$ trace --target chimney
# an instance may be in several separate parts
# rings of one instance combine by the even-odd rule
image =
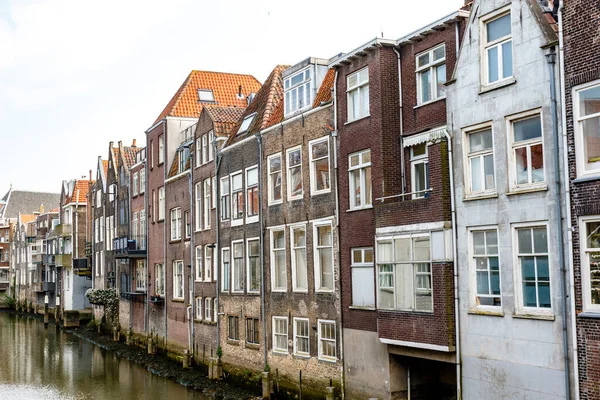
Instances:
[[[136,145],[136,140],[134,137],[132,144],[131,148],[132,147],[134,147],[135,149]]]
[[[44,205],[42,204],[40,205],[39,214],[44,214]]]

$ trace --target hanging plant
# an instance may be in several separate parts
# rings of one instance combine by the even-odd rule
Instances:
[[[86,295],[89,300],[91,304],[100,305],[104,306],[105,316],[107,321],[109,325],[114,326],[118,323],[119,303],[117,293],[115,288],[108,289],[90,289],[86,291]]]

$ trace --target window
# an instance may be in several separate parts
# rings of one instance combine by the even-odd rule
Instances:
[[[200,137],[196,139],[195,144],[195,167],[198,168],[201,164],[202,166],[202,138]]]
[[[248,262],[247,266],[248,270],[247,272],[248,284],[248,292],[259,292],[260,290],[261,279],[260,270],[260,252],[259,239],[249,239],[247,242],[247,252]]]
[[[201,320],[203,315],[203,299],[200,297],[196,297],[196,318],[197,320]]]
[[[165,284],[164,265],[161,263],[157,264],[155,264],[155,295],[160,296],[164,296],[165,294]]]
[[[132,230],[132,239],[136,240],[137,242],[138,232],[138,213],[136,212],[133,213]],[[108,220],[109,224],[108,222],[109,228],[110,226],[110,217]],[[109,231],[110,231],[110,227],[108,230]]]
[[[222,272],[221,276],[222,286],[222,292],[228,292],[230,288],[230,248],[222,248],[221,264]]]
[[[164,186],[159,188],[158,193],[159,204],[158,211],[158,217],[159,221],[164,220],[165,216],[165,190]]]
[[[201,137],[202,147],[201,145],[202,164],[206,163],[209,161],[208,158],[208,137],[206,134]]]
[[[548,253],[547,232],[546,226],[538,226],[534,227],[522,227],[515,229],[516,233],[518,276],[519,283],[522,287],[522,297],[520,304],[524,307],[547,309],[551,307],[550,279]]]
[[[306,318],[293,318],[293,325],[294,345],[293,349],[294,355],[301,356],[305,357],[310,356],[309,337],[309,320]]]
[[[184,285],[183,264],[183,260],[175,260],[173,263],[173,299],[184,299]]]
[[[252,217],[258,217],[259,207],[258,180],[258,167],[252,167],[246,170],[246,189],[247,193],[246,197],[247,201],[247,216],[249,220],[251,216]]]
[[[291,237],[291,247],[292,251],[291,258],[293,291],[297,291],[304,292],[308,291],[307,263],[306,258],[306,228],[303,226],[290,227]]]
[[[212,186],[211,203],[211,208],[214,209],[216,208],[217,196],[216,178],[217,177],[213,176],[211,186]]]
[[[330,188],[329,154],[329,140],[326,136],[326,138],[316,140],[316,141],[309,143],[310,170],[311,190],[311,194],[315,194],[329,192]]]
[[[187,168],[186,167],[187,160],[189,156],[190,151],[188,147],[183,147],[185,148],[181,148],[178,152],[178,173],[180,174],[184,172]]]
[[[211,194],[212,196],[211,183],[212,182],[211,178],[208,178],[203,181],[204,197],[204,207],[203,209],[204,213],[203,218],[204,216],[204,228],[206,229],[210,228],[211,222]]]
[[[417,103],[421,104],[436,100],[445,96],[446,69],[445,58],[445,45],[443,44],[416,56],[417,92]]]
[[[285,242],[285,230],[281,229],[282,230],[271,230],[271,267],[272,291],[287,291],[287,280]]]
[[[430,253],[430,238],[428,234],[424,235],[402,236],[395,238],[377,241],[378,289],[378,308],[383,309],[394,309],[424,311],[433,311],[432,284]]]
[[[241,134],[247,131],[250,127],[253,121],[256,116],[256,113],[253,113],[248,116],[244,118],[242,123],[238,131],[237,135]]]
[[[195,230],[197,231],[201,230],[202,226],[201,224],[202,206],[202,199],[201,182],[197,182],[194,187],[195,203],[195,216],[194,214],[195,220]]]
[[[411,180],[412,184],[412,198],[415,199],[427,197],[429,186],[428,154],[426,143],[421,144],[410,147]]]
[[[139,213],[140,222],[139,243],[139,248],[142,250],[146,250],[146,241],[147,237],[146,230],[146,219],[145,210],[140,210]],[[114,217],[111,216],[111,226],[114,230],[115,227],[114,222]]]
[[[150,142],[150,168],[153,169],[154,167],[154,143],[152,139]]]
[[[243,189],[242,176],[241,172],[231,176],[232,202],[232,219],[237,220],[242,219],[244,215],[244,196]]]
[[[598,312],[600,309],[600,221],[598,217],[585,217],[580,220],[580,228],[581,236],[580,240],[581,246],[581,268],[583,288],[584,311]]]
[[[158,165],[165,163],[164,162],[164,136],[162,135],[160,135],[158,139]]]
[[[156,220],[156,192],[153,188],[152,193],[152,221],[155,222]]]
[[[285,102],[285,115],[287,116],[298,111],[306,108],[312,106],[311,85],[311,72],[310,67],[302,71],[295,73],[284,80]]]
[[[301,146],[296,148],[287,150],[287,188],[288,186],[287,192],[288,200],[291,200],[301,198],[303,193],[302,178],[302,159]]]
[[[352,290],[352,307],[375,308],[375,283],[373,257],[373,247],[355,248],[351,249],[351,268]]]
[[[136,291],[146,291],[146,283],[145,260],[138,260],[136,264]]]
[[[139,172],[140,181],[139,184],[139,193],[142,194],[145,192],[145,168],[141,168]]]
[[[215,248],[210,246],[212,245],[206,245],[204,248],[205,252],[204,257],[204,264],[205,270],[204,277],[204,281],[211,281],[212,270],[213,248]]]
[[[544,181],[544,161],[542,139],[542,128],[540,114],[510,121],[511,128],[511,132],[510,136],[512,149],[511,153],[513,166],[511,166],[512,174],[512,186],[515,188],[543,183]]]
[[[349,155],[349,185],[350,193],[349,195],[350,209],[358,209],[372,206],[371,179],[371,157],[370,150],[366,150],[361,152]]]
[[[208,161],[213,161],[214,157],[214,151],[213,144],[215,139],[214,135],[214,131],[211,130],[208,135]]]
[[[210,102],[214,102],[215,100],[214,95],[211,89],[198,89],[198,97],[199,101]]]
[[[228,316],[228,339],[233,340],[239,340],[239,330],[238,324],[239,326],[239,317],[235,316]]]
[[[574,126],[576,150],[577,172],[578,176],[589,174],[597,174],[600,170],[600,83],[596,81],[591,84],[588,84],[584,87],[574,90],[573,98]]]
[[[348,122],[351,122],[369,115],[369,85],[368,68],[365,68],[352,74],[347,77],[347,92]]]
[[[138,182],[139,176],[138,172],[134,172],[133,177],[133,196],[137,196],[138,194]]]
[[[288,353],[288,317],[273,317],[273,351],[279,353]]]
[[[465,142],[467,149],[467,168],[466,179],[468,186],[467,190],[473,193],[479,193],[489,191],[495,191],[494,159],[493,148],[493,136],[491,127],[466,133]]]
[[[179,207],[171,210],[171,240],[176,240],[181,239],[181,208]]]
[[[280,203],[282,199],[282,195],[281,191],[282,187],[282,175],[281,154],[280,153],[268,157],[268,174],[269,178],[268,183],[268,198],[269,204],[273,204]]]
[[[224,221],[230,219],[230,202],[229,181],[229,177],[224,177],[226,178],[221,178],[221,185],[220,189],[221,203],[220,211],[221,215],[221,220]]]
[[[314,225],[314,245],[315,287],[316,291],[334,291],[333,258],[333,246],[332,227],[330,223],[326,225]]]
[[[191,234],[191,227],[190,212],[188,211],[187,210],[184,214],[185,235],[185,238],[190,238]]]
[[[212,298],[205,298],[205,306],[204,311],[205,309],[205,314],[204,319],[207,321],[211,321],[212,317]]]
[[[485,83],[490,84],[512,77],[513,72],[512,59],[512,44],[511,17],[510,13],[506,13],[492,19],[483,22],[484,26],[483,32],[484,56]]]
[[[232,273],[233,281],[233,292],[242,292],[244,289],[244,259],[243,242],[232,243],[233,251],[233,269]]]
[[[202,281],[203,271],[203,257],[202,246],[196,246],[195,249],[195,280],[198,281]]]
[[[246,343],[255,344],[260,344],[259,337],[259,320],[255,318],[246,318]]]
[[[475,306],[501,306],[500,271],[498,252],[498,235],[496,229],[489,229],[485,230],[471,230],[471,247],[470,251],[471,257],[472,269],[475,275],[476,294],[475,301]]]
[[[98,208],[102,207],[102,192],[99,190],[97,190],[96,193],[96,208]]]
[[[334,321],[318,320],[318,356],[320,360],[336,361],[336,327]]]
[[[218,308],[218,303],[217,298],[213,298],[213,320],[214,322],[218,322],[218,313],[219,315]]]

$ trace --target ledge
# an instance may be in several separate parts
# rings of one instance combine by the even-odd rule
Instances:
[[[256,350],[259,350],[260,348],[260,344],[250,343],[245,343],[245,348]]]
[[[469,309],[467,313],[473,315],[493,316],[496,317],[504,317],[504,312],[501,310],[497,311],[484,309],[472,308],[470,309]]]
[[[480,95],[481,95],[501,88],[515,84],[517,81],[515,77],[513,77],[506,80],[492,84],[483,86],[484,85],[480,86],[479,96]]]
[[[515,312],[517,313],[513,314],[513,318],[524,319],[543,320],[550,321],[554,321],[556,317],[552,314],[537,314],[531,313]]]
[[[529,193],[534,193],[538,192],[547,191],[548,189],[547,183],[542,186],[535,186],[517,189],[513,189],[506,193],[507,196],[511,196]]]
[[[495,192],[494,193],[490,193],[478,195],[470,195],[463,197],[463,202],[473,201],[480,200],[498,198],[498,194],[499,193]]]
[[[183,299],[171,299],[172,302],[180,303],[184,303],[185,300]]]
[[[345,211],[347,212],[355,212],[367,210],[372,210],[373,208],[373,206],[371,205],[369,206],[368,206],[357,208],[349,209]]]
[[[354,306],[350,306],[347,308],[354,310],[372,311],[377,311],[377,309],[373,307],[366,307]]]
[[[240,345],[240,341],[239,340],[231,339],[227,338],[226,341],[227,344],[232,345],[238,346]]]
[[[600,319],[600,313],[591,312],[587,311],[589,312],[582,312],[577,315],[577,318],[585,318],[596,319]]]
[[[573,180],[572,179],[572,183],[577,184],[582,183],[595,181],[600,180],[600,175],[592,175],[590,176],[585,176],[579,177]]]
[[[445,96],[432,100],[419,104],[413,107],[413,109],[419,109],[419,108],[427,106],[443,100],[446,100],[446,96]]]

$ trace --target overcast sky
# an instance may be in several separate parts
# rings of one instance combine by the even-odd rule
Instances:
[[[98,1],[76,0],[0,0],[0,197],[7,191],[11,182],[14,189],[59,192],[62,180],[78,178],[95,169],[98,156],[107,157],[109,141],[121,141],[128,146],[135,137],[139,145],[145,145],[145,133],[192,69],[253,74],[262,83],[276,64],[294,64],[310,56],[328,58],[341,52],[347,52],[378,36],[397,39],[456,10],[463,4],[463,0],[379,1],[360,2],[348,1],[223,0],[214,2],[195,0],[108,0]]]

